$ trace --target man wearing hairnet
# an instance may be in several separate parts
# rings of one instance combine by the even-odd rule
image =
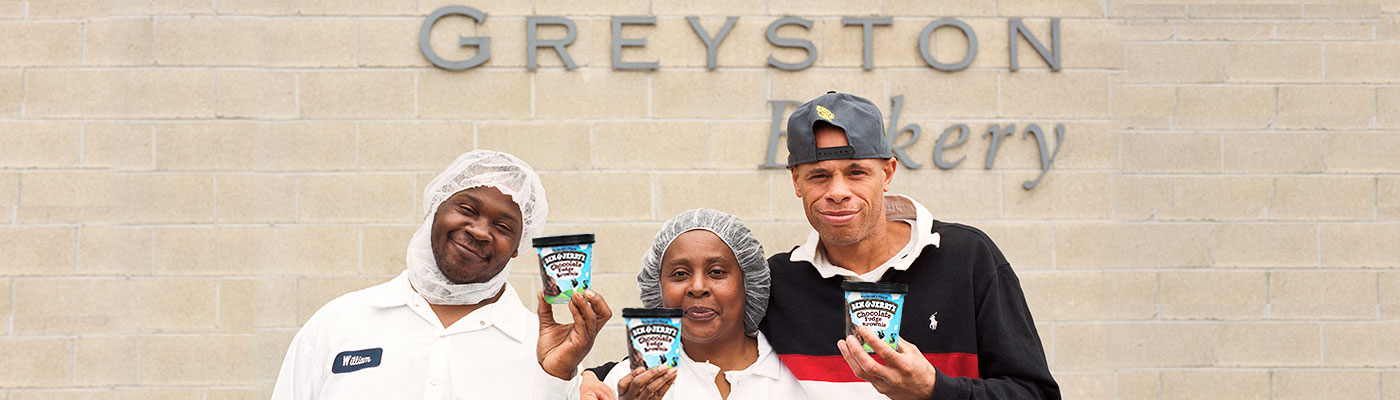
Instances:
[[[788,164],[795,192],[813,229],[805,244],[769,258],[773,283],[768,311],[761,327],[782,360],[813,398],[976,399],[1059,399],[1059,388],[1048,370],[1043,348],[1013,269],[989,237],[974,227],[934,220],[931,212],[912,198],[888,193],[896,167],[878,108],[867,99],[831,91],[797,108],[789,119],[787,129]],[[868,327],[858,330],[859,338],[844,332],[846,311],[842,281],[901,283],[909,287],[905,296],[897,350],[887,347]],[[872,344],[874,356],[863,349],[859,339]]]
[[[328,399],[418,399],[476,398],[551,399],[564,397],[568,382],[547,376],[534,355],[539,331],[537,317],[521,304],[514,288],[507,282],[509,260],[516,256],[520,241],[540,233],[549,208],[539,178],[526,163],[508,154],[478,149],[462,155],[426,186],[423,196],[424,220],[409,242],[406,271],[390,281],[336,298],[317,311],[294,337],[283,363],[272,397],[277,400]]]

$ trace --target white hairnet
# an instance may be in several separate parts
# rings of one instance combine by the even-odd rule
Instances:
[[[491,187],[510,197],[520,209],[523,222],[522,242],[540,233],[546,218],[548,206],[540,179],[528,164],[509,154],[487,150],[474,150],[458,157],[452,164],[425,187],[423,197],[425,220],[412,237],[407,252],[408,277],[416,291],[432,304],[476,304],[498,293],[505,283],[510,270],[509,265],[487,282],[462,284],[453,283],[439,270],[431,246],[431,233],[436,211],[440,204],[459,191],[477,187]]]
[[[645,307],[661,307],[663,303],[660,285],[660,278],[662,258],[666,250],[675,238],[685,232],[698,229],[712,232],[730,248],[738,263],[742,274],[745,290],[744,326],[746,335],[756,335],[759,323],[765,314],[769,299],[771,278],[769,269],[762,246],[740,219],[734,216],[714,209],[699,208],[685,211],[667,221],[655,238],[651,249],[644,255],[643,266],[637,277],[640,299]]]

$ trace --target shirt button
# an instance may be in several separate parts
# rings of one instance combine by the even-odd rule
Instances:
[[[433,379],[430,381],[430,385],[433,386],[438,386],[439,382],[437,379]]]
[[[485,325],[485,321],[479,321],[479,326],[483,326]]]

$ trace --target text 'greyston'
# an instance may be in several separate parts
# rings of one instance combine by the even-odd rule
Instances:
[[[958,71],[968,68],[976,57],[979,37],[969,24],[954,18],[941,18],[929,22],[920,33],[918,49],[927,66],[942,71]],[[486,22],[487,14],[469,6],[451,5],[437,9],[427,16],[420,28],[419,45],[422,53],[434,66],[449,70],[466,70],[485,64],[491,58],[491,38],[487,36],[458,36],[458,46],[476,48],[476,56],[463,60],[445,60],[433,50],[430,39],[432,30],[437,21],[450,16],[466,17],[479,24]],[[562,16],[528,16],[525,23],[527,70],[538,69],[537,57],[541,49],[552,49],[563,62],[566,69],[578,68],[567,48],[577,40],[578,28],[573,20]],[[1007,23],[1009,46],[1009,70],[1019,70],[1018,39],[1027,42],[1054,72],[1061,70],[1060,20],[1055,18],[1050,19],[1049,46],[1045,45],[1019,18],[1008,18]],[[765,30],[765,38],[773,47],[803,49],[807,57],[794,62],[782,61],[770,54],[766,61],[768,66],[789,71],[808,69],[819,58],[819,48],[808,39],[779,36],[779,28],[792,26],[811,31],[814,21],[790,15],[770,23]],[[611,67],[615,70],[655,70],[660,68],[660,61],[623,61],[622,47],[647,47],[647,37],[623,37],[623,26],[650,26],[656,24],[656,16],[612,16],[611,21]],[[706,49],[706,68],[718,69],[717,53],[740,17],[726,17],[725,23],[714,33],[709,32],[695,15],[686,19]],[[848,16],[842,18],[843,26],[862,29],[863,69],[874,69],[875,28],[893,26],[893,17],[860,17]],[[931,47],[931,38],[939,28],[947,28],[963,36],[967,43],[967,51],[960,60],[946,63],[934,58]],[[537,37],[541,25],[564,27],[564,37],[545,39]]]

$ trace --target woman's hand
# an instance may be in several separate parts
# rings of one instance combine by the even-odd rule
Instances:
[[[646,371],[640,367],[635,369],[620,380],[618,385],[619,399],[624,400],[661,400],[675,380],[677,375],[677,369],[664,366],[658,366]]]
[[[555,320],[551,305],[545,301],[542,292],[536,292],[539,302],[537,310],[539,321],[539,338],[537,344],[537,358],[542,368],[551,375],[557,378],[567,380],[571,379],[578,366],[590,351],[598,334],[612,313],[602,296],[591,290],[575,292],[570,299],[569,307],[574,323],[560,324]]]

